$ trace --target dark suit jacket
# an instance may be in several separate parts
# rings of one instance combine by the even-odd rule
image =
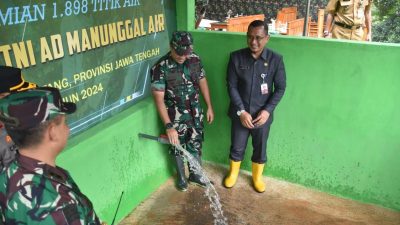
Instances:
[[[261,110],[267,110],[270,114],[270,120],[272,120],[272,113],[284,94],[286,86],[286,77],[283,57],[269,49],[265,48],[260,57],[256,61],[252,56],[249,48],[244,48],[231,53],[227,73],[227,83],[230,99],[230,103],[228,115],[232,118],[238,118],[236,111],[245,110],[251,114],[254,119]],[[261,89],[261,83],[268,83],[268,94],[262,94]],[[264,79],[262,78],[261,74],[264,74]]]

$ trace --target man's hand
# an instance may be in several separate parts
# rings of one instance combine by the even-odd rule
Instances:
[[[171,129],[167,129],[166,131],[169,141],[172,145],[176,145],[180,144],[178,136],[178,133],[176,129],[174,128],[169,128]]]
[[[270,115],[270,113],[269,112],[265,110],[261,110],[258,114],[258,115],[252,122],[256,127],[264,125],[268,119]]]
[[[249,129],[255,128],[254,127],[254,126],[252,122],[252,116],[247,112],[243,112],[240,116],[240,120],[243,126]]]
[[[326,38],[330,38],[331,37],[331,33],[327,30],[326,29],[323,33],[323,37]]]
[[[209,107],[207,110],[207,121],[210,125],[213,121],[214,119],[214,113],[212,107]]]

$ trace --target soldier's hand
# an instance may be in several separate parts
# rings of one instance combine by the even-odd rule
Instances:
[[[173,145],[177,145],[181,143],[179,143],[178,133],[176,129],[174,128],[169,128],[171,129],[167,129],[166,131],[168,138],[169,142]]]
[[[212,123],[214,119],[214,114],[212,106],[211,108],[210,106],[207,110],[207,121],[210,125]]]
[[[243,126],[249,129],[255,128],[254,127],[254,126],[252,122],[252,116],[247,112],[243,112],[240,116],[240,120]]]
[[[270,115],[270,113],[269,112],[265,110],[261,110],[258,115],[252,122],[255,126],[261,126],[266,123],[266,122],[268,119]]]

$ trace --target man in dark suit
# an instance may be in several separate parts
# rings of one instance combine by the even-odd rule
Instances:
[[[264,165],[267,160],[267,141],[270,128],[273,118],[273,111],[281,99],[284,94],[286,86],[286,78],[285,69],[282,56],[265,47],[269,39],[268,31],[268,27],[263,21],[257,20],[250,23],[247,33],[247,40],[248,48],[241,49],[231,53],[227,73],[227,80],[228,90],[230,98],[229,115],[232,121],[231,132],[230,163],[230,170],[228,175],[224,181],[224,186],[228,188],[233,187],[236,182],[247,144],[248,136],[252,136],[253,153],[251,158],[252,162],[252,174],[254,187],[256,191],[261,193],[265,191],[265,185],[262,180],[262,176]]]

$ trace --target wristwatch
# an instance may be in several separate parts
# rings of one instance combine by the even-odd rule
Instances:
[[[240,115],[246,111],[244,110],[239,110],[241,111],[237,111],[237,115],[240,116],[242,116]]]
[[[173,128],[173,124],[170,122],[166,124],[165,123],[165,128],[168,129],[169,129]]]

